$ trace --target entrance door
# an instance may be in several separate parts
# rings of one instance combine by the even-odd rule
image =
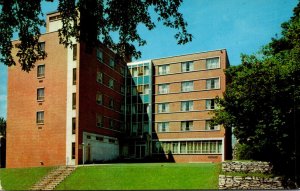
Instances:
[[[145,156],[145,144],[141,145],[136,145],[136,158],[139,159],[146,157]]]

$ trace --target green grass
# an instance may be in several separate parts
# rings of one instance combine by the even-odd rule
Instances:
[[[6,169],[0,169],[0,176],[1,184],[4,190],[27,190],[50,171],[51,171],[53,167],[37,167],[35,168],[26,168]]]
[[[107,165],[87,166],[79,167],[63,182],[55,189],[60,190],[126,190],[169,189],[218,189],[218,179],[219,165],[211,163],[175,164],[176,163],[153,163],[151,164],[115,164]]]

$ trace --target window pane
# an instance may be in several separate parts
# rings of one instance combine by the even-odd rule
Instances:
[[[41,88],[37,89],[37,100],[40,101],[44,100],[44,88]]]
[[[102,62],[103,62],[103,52],[99,49],[98,48],[96,52],[97,56],[97,59]]]
[[[76,85],[76,68],[73,68],[73,85]]]
[[[37,68],[37,77],[44,77],[45,73],[45,65],[38,65]]]
[[[76,109],[76,93],[73,93],[72,96],[72,108],[75,109]]]
[[[186,92],[193,91],[193,81],[188,81],[190,82],[182,82],[181,86],[182,84],[182,92]]]
[[[73,44],[73,48],[72,46],[73,52],[73,60],[76,60],[77,58],[77,44]]]
[[[209,69],[219,68],[220,67],[219,64],[219,58],[218,57],[216,58],[211,58],[206,60],[206,68]]]
[[[76,132],[76,118],[72,118],[72,134],[75,134]]]
[[[187,146],[186,142],[180,142],[180,153],[187,153],[187,151],[186,146]]]
[[[39,124],[43,124],[44,122],[44,111],[41,111],[37,112],[37,117],[36,115],[37,119],[36,117],[37,120],[38,125]]]

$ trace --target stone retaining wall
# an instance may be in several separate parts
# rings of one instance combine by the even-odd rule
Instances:
[[[250,173],[248,172],[255,173],[262,173],[267,174],[271,173],[272,169],[272,167],[269,162],[255,161],[232,161],[228,162],[223,162],[222,165],[222,171],[225,172],[239,172]]]
[[[219,189],[284,189],[283,184],[282,186],[282,181],[281,177],[267,178],[257,177],[245,176],[247,177],[235,176],[219,175]]]

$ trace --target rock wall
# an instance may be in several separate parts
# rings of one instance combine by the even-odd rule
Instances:
[[[271,173],[272,169],[272,167],[269,162],[255,161],[232,161],[228,162],[223,162],[222,165],[222,171],[225,172],[233,172],[256,173],[260,173],[267,174]]]
[[[252,177],[248,176],[244,177],[239,176],[235,176],[219,175],[219,189],[284,189],[283,184],[282,186],[282,181],[281,177],[268,178],[256,177]]]
[[[269,162],[255,161],[232,161],[228,162],[222,162],[222,172],[226,175],[219,175],[219,189],[284,189],[283,185],[283,181],[281,177],[275,177],[269,178],[263,177],[247,176],[247,173],[253,173],[270,174],[272,170],[272,167]],[[227,175],[225,174],[230,172],[239,172],[246,173],[246,176],[233,176]]]

